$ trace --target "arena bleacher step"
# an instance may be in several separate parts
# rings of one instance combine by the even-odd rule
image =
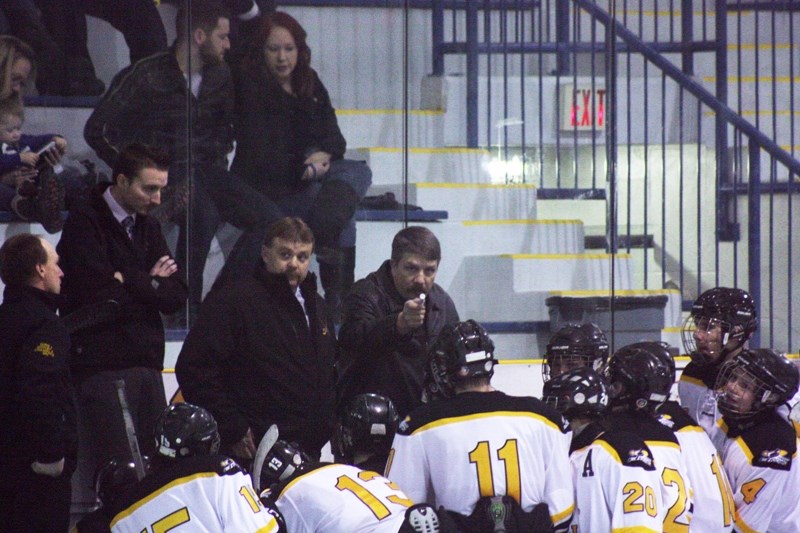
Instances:
[[[504,254],[493,256],[465,256],[448,289],[461,313],[480,321],[495,322],[538,322],[550,320],[545,301],[552,291],[563,290],[568,287],[574,290],[609,290],[611,285],[612,257],[615,290],[631,289],[631,257],[627,254],[580,254]]]
[[[426,182],[445,183],[492,183],[487,164],[490,159],[490,152],[483,149],[461,148],[410,148],[408,152],[408,180],[412,183]],[[397,185],[403,182],[404,154],[402,148],[388,147],[349,149],[346,157],[366,160],[373,173],[373,186]]]
[[[364,110],[356,109],[336,110],[338,123],[350,149],[377,146],[400,148],[404,146],[403,124],[406,118],[404,110],[394,109],[370,109]],[[408,146],[416,148],[432,148],[444,146],[443,110],[409,110],[407,115],[408,133],[407,140]]]
[[[483,183],[440,183],[409,183],[407,188],[408,194],[407,203],[429,210],[447,209],[448,220],[528,220],[537,218],[536,203],[537,205],[536,187],[531,184],[511,184],[507,185]],[[398,200],[402,201],[403,186],[399,183],[389,186],[373,186],[370,190],[370,194],[381,194],[389,191],[393,192]]]
[[[583,229],[579,221],[573,220],[481,220],[465,221],[417,222],[413,224],[426,226],[437,235],[442,247],[442,259],[436,281],[448,291],[464,259],[469,256],[483,256],[499,255],[511,250],[529,254],[579,254],[583,248]],[[358,223],[356,270],[356,280],[378,268],[382,261],[389,258],[391,251],[391,241],[397,231],[402,228],[402,220],[396,222],[376,221],[362,221]],[[481,275],[485,276],[492,270],[487,270]]]

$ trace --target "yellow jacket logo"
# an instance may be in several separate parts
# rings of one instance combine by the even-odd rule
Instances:
[[[51,344],[42,342],[33,350],[39,353],[46,357],[54,357],[55,353],[53,348]]]

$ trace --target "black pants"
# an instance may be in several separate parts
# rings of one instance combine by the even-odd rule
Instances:
[[[71,465],[65,465],[65,472],[57,478],[35,474],[30,467],[32,460],[13,463],[6,461],[0,462],[0,524],[0,533],[64,533],[68,531],[70,518],[71,486]]]
[[[190,310],[198,308],[202,299],[203,283],[203,274],[207,257],[214,237],[221,222],[227,222],[240,229],[247,230],[258,228],[254,233],[263,238],[263,228],[284,216],[283,211],[277,204],[251,187],[239,177],[218,166],[207,166],[202,168],[196,168],[192,177],[193,184],[188,215],[180,217],[178,221],[180,228],[176,253],[178,264],[186,269],[189,288],[189,298]],[[185,168],[175,164],[170,170],[170,176],[182,176],[175,181],[181,181],[186,174]]]
[[[122,379],[125,383],[126,397],[141,453],[152,456],[155,450],[154,428],[156,421],[166,406],[166,400],[162,377],[160,371],[150,368],[137,367],[126,369],[100,372],[76,380],[79,409],[79,434],[78,471],[76,475],[76,501],[82,504],[94,502],[93,478],[97,468],[109,459],[117,457],[130,461],[131,455],[115,382]]]

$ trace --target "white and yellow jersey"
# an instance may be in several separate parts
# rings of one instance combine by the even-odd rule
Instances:
[[[250,479],[235,462],[222,455],[187,457],[173,460],[169,467],[161,468],[149,474],[128,493],[122,506],[123,510],[115,515],[111,522],[111,530],[116,533],[133,533],[167,531],[191,531],[195,533],[278,533],[278,522],[263,507],[252,487]]]
[[[398,483],[414,501],[433,503],[465,516],[470,515],[480,497],[510,495],[528,512],[537,504],[546,503],[557,530],[565,530],[574,508],[574,498],[568,454],[571,435],[562,416],[537,399],[511,396],[495,391],[462,393],[453,398],[431,402],[416,409],[400,424],[387,465],[387,477]]]
[[[658,419],[663,425],[674,432],[679,442],[687,469],[687,475],[693,488],[694,509],[689,531],[700,533],[711,532],[728,533],[734,528],[734,506],[730,485],[719,455],[706,432],[693,421],[685,411],[676,402],[667,402],[659,408]]]
[[[644,533],[661,533],[664,514],[660,477],[650,450],[641,438],[632,433],[614,430],[603,432],[600,427],[593,424],[584,429],[578,437],[574,438],[570,458],[576,502],[570,533],[633,531]]]
[[[661,481],[662,499],[665,510],[662,531],[666,533],[686,533],[691,522],[693,505],[693,492],[687,465],[677,438],[673,432],[661,424],[648,413],[621,412],[612,414],[607,417],[605,426],[634,433],[644,440],[652,452]]]
[[[719,424],[722,414],[718,409],[716,402],[716,395],[711,381],[715,375],[708,370],[700,367],[693,363],[689,363],[684,370],[678,382],[678,389],[680,404],[693,420],[706,431],[715,445],[725,440],[725,435],[719,435]],[[777,413],[794,428],[796,434],[800,439],[800,390],[789,401],[777,408]]]
[[[800,500],[797,496],[797,491],[800,486],[800,465],[796,463],[798,442],[794,432],[776,412],[752,427],[738,434],[722,423],[729,436],[724,445],[722,456],[724,467],[731,483],[734,494],[736,530],[742,533],[762,532],[779,533],[794,533],[800,531]]]
[[[359,533],[396,533],[404,521],[406,509],[414,504],[397,485],[378,473],[362,470],[354,466],[342,464],[324,464],[304,473],[293,479],[280,490],[275,503],[285,519],[288,533],[321,533],[336,532]]]

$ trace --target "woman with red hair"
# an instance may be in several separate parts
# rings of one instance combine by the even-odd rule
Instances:
[[[371,171],[364,162],[343,159],[347,144],[340,130],[327,90],[310,64],[311,52],[306,40],[306,32],[294,18],[283,12],[275,12],[266,17],[250,45],[237,73],[237,119],[235,124],[237,148],[232,170],[281,206],[287,215],[302,217],[314,231],[321,280],[327,302],[337,322],[341,299],[353,282],[355,262],[355,209],[371,183]],[[240,272],[244,261],[255,263],[260,251],[262,233],[256,229],[256,234],[242,236],[225,269],[231,273]]]

